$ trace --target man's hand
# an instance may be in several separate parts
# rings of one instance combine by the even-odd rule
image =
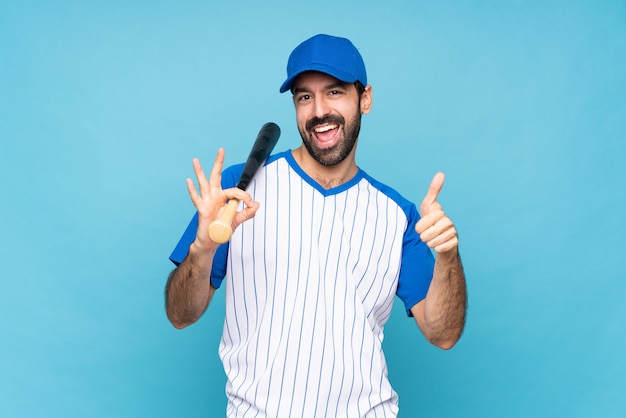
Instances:
[[[420,213],[422,217],[416,224],[415,228],[421,239],[425,243],[439,254],[446,253],[456,250],[458,243],[457,233],[453,223],[444,212],[441,205],[437,200],[439,194],[442,188],[445,176],[440,172],[436,174],[431,182],[429,189],[420,207]]]
[[[453,347],[459,339],[464,329],[467,299],[467,293],[463,269],[458,251],[458,239],[456,229],[453,223],[443,211],[441,206],[437,199],[444,182],[444,173],[437,173],[434,177],[420,208],[422,218],[416,223],[415,229],[420,235],[421,240],[437,253],[432,280],[426,298],[419,302],[410,309],[425,336],[431,343],[443,349],[448,349]]]
[[[228,199],[236,198],[242,201],[247,206],[237,213],[233,221],[233,230],[240,224],[246,220],[250,219],[254,216],[260,205],[258,202],[253,202],[251,196],[246,192],[238,188],[222,189],[221,184],[221,173],[223,168],[224,158],[224,150],[220,148],[216,158],[208,181],[198,159],[194,158],[193,163],[194,170],[198,182],[199,192],[196,189],[192,180],[187,177],[187,188],[192,201],[198,212],[198,229],[196,239],[196,243],[202,248],[212,248],[218,245],[211,240],[208,234],[208,229],[211,222],[219,217]]]

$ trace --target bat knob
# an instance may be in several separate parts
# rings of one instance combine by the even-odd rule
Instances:
[[[208,230],[209,236],[215,243],[222,244],[229,240],[233,232],[231,226],[224,223],[218,220],[216,220],[210,224]]]
[[[228,241],[233,233],[232,224],[239,202],[237,199],[231,199],[226,206],[220,217],[212,222],[209,226],[208,230],[209,236],[215,243],[222,244]]]

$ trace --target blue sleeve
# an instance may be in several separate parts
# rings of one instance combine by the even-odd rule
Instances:
[[[410,308],[420,301],[425,298],[432,280],[435,260],[430,249],[420,238],[415,229],[415,225],[420,218],[416,208],[413,204],[409,211],[408,226],[403,239],[403,249],[401,266],[397,291],[397,296],[403,301],[408,316],[412,316]]]
[[[196,212],[187,227],[171,254],[169,258],[177,267],[184,260],[188,253],[189,247],[196,238],[198,221],[198,213]],[[211,273],[211,282],[215,288],[219,288],[225,276],[228,252],[228,242],[219,246],[214,257]],[[241,171],[243,167],[243,163],[226,169],[222,174],[222,187],[227,188],[234,187]]]
[[[196,212],[170,256],[169,258],[177,267],[184,260],[188,253],[190,244],[195,240],[197,231],[198,215]],[[226,263],[228,252],[228,242],[219,246],[214,257],[211,273],[211,283],[216,288],[220,287],[226,272]]]
[[[197,231],[198,213],[196,212],[187,227],[170,256],[169,258],[177,267],[184,259],[188,253],[189,247],[195,239]]]

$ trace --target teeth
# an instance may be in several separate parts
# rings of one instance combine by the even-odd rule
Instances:
[[[315,128],[315,132],[319,133],[326,132],[330,130],[334,129],[338,126],[336,125],[327,125],[317,128]]]

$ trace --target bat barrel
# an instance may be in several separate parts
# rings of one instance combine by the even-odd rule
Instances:
[[[278,125],[272,122],[268,122],[262,126],[248,158],[238,182],[235,186],[245,191],[251,179],[259,168],[270,154],[279,139],[281,131]]]

